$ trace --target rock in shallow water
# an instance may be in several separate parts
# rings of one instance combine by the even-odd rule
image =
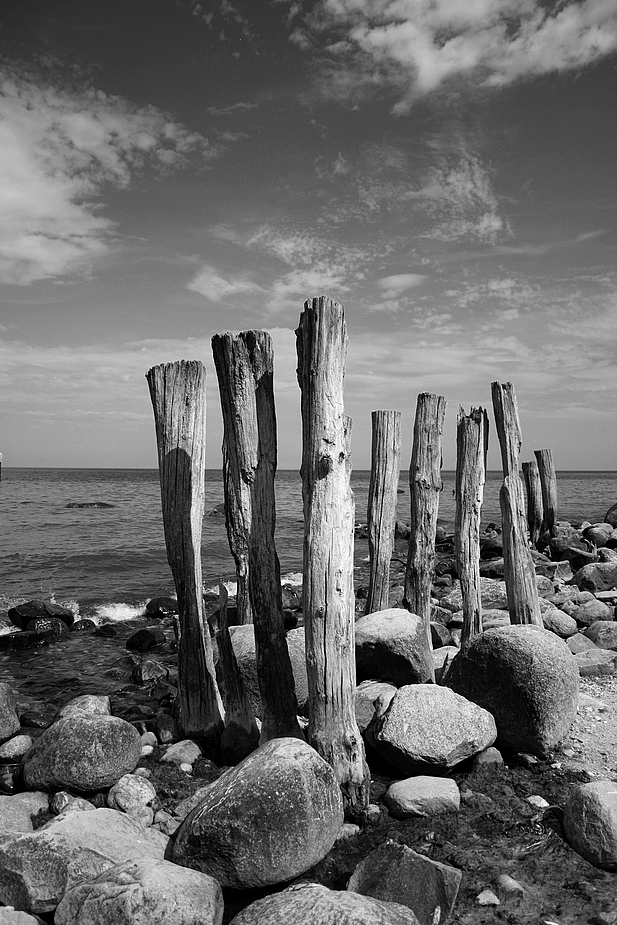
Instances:
[[[196,869],[215,877],[223,886],[238,889],[266,886],[284,882],[303,873],[323,858],[333,845],[343,822],[343,809],[341,793],[332,768],[309,746],[297,738],[278,738],[270,741],[211,784],[201,802],[187,817],[178,830],[172,858],[178,864]]]

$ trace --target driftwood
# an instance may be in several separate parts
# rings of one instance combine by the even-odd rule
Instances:
[[[274,539],[275,525],[275,505],[274,482],[277,461],[276,426],[273,386],[273,351],[269,333],[248,330],[237,335],[227,333],[212,337],[212,347],[219,385],[223,417],[228,489],[235,499],[230,508],[242,513],[237,525],[244,533],[243,541],[248,552],[248,582],[254,623],[257,671],[263,713],[261,743],[280,736],[303,737],[297,718],[297,701],[292,669],[284,631],[280,567]]]
[[[368,807],[370,780],[362,739],[355,716],[355,612],[353,578],[354,502],[350,484],[350,419],[344,415],[343,388],[347,347],[347,336],[343,306],[325,297],[305,302],[297,331],[298,380],[301,388],[302,433],[303,441],[301,473],[304,511],[303,592],[309,696],[309,742],[332,767],[341,786],[347,815],[362,819]]]
[[[518,462],[522,439],[515,393],[512,383],[493,382],[491,386],[494,412],[501,451],[504,480],[500,493],[504,555],[504,575],[511,622],[517,624],[534,624],[542,626],[534,563],[532,558],[527,535],[523,487],[518,471]]]
[[[370,565],[369,570],[369,583],[365,614],[389,608],[389,586],[390,564],[394,543],[394,535],[396,518],[397,492],[400,470],[401,438],[401,413],[397,411],[378,410],[372,412],[372,445],[371,468],[367,512],[368,544]]]
[[[163,518],[167,556],[177,591],[179,617],[178,667],[179,705],[179,721],[185,736],[199,739],[208,744],[218,744],[223,727],[223,706],[216,681],[211,640],[203,606],[201,554],[201,540],[205,486],[205,392],[206,370],[199,361],[179,361],[151,368],[146,374],[154,412],[157,442]]]
[[[482,611],[479,560],[480,556],[480,528],[488,442],[488,419],[485,409],[473,407],[468,417],[460,407],[457,424],[456,508],[455,519],[455,550],[463,603],[463,625],[461,639],[461,647],[465,646],[477,635],[482,632]]]
[[[216,636],[219,655],[219,667],[222,677],[222,685],[225,703],[225,726],[220,739],[221,757],[223,764],[235,765],[258,747],[260,735],[248,697],[246,693],[229,634],[227,615],[228,593],[224,583],[219,584],[219,607],[218,626]]]
[[[543,518],[542,531],[552,533],[557,517],[557,479],[551,449],[534,450],[537,463],[541,487],[543,506]]]
[[[541,533],[543,520],[543,507],[542,492],[539,473],[537,464],[535,460],[521,463],[525,482],[527,498],[527,521],[530,541],[532,546],[536,546]]]
[[[442,436],[446,405],[445,398],[429,393],[420,393],[417,400],[409,478],[411,501],[410,539],[405,579],[404,606],[422,619],[430,647],[432,646],[430,625],[431,603],[431,588],[435,556],[435,541],[440,491],[442,487],[441,475],[442,455]]]

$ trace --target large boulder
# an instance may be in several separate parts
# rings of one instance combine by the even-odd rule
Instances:
[[[16,695],[12,687],[6,682],[0,682],[0,742],[4,742],[20,731],[20,721],[17,712],[17,704]]]
[[[445,687],[429,684],[413,684],[398,689],[385,712],[376,718],[367,731],[367,739],[377,752],[405,774],[416,774],[429,769],[440,771],[451,768],[493,744],[497,733],[494,719],[489,712]]]
[[[343,822],[343,808],[340,787],[331,767],[304,741],[294,738],[278,738],[269,741],[211,784],[204,798],[182,823],[176,834],[173,859],[178,864],[196,869],[215,877],[223,887],[242,889],[267,886],[287,881],[299,875],[324,858],[334,843]]]
[[[18,605],[8,610],[8,617],[11,622],[22,630],[26,630],[27,624],[31,621],[38,618],[52,617],[57,618],[64,622],[70,628],[73,624],[75,618],[73,612],[68,609],[50,602],[44,602],[40,600],[32,600]]]
[[[235,916],[230,925],[374,925],[421,925],[411,909],[397,902],[387,902],[354,892],[331,890],[324,886],[310,883],[293,886],[281,892],[256,901]]]
[[[245,688],[254,713],[258,717],[262,716],[261,702],[257,674],[254,628],[252,624],[229,627],[231,642]],[[294,678],[299,713],[304,714],[308,709],[308,684],[306,664],[304,627],[300,627],[285,634]]]
[[[68,887],[80,881],[92,879],[106,869],[120,862],[148,857],[162,859],[167,849],[169,839],[156,829],[144,827],[128,816],[110,809],[102,808],[89,812],[69,812],[61,814],[43,827],[0,844],[0,903],[36,913],[53,912]]]
[[[579,589],[593,592],[611,590],[617,587],[617,561],[608,561],[587,564],[574,573],[573,581]]]
[[[585,629],[584,635],[594,643],[597,647],[601,649],[617,651],[617,622],[612,622],[598,621],[593,623]]]
[[[221,887],[214,879],[202,873],[182,867],[161,859],[144,858],[129,861],[110,867],[92,881],[78,883],[68,888],[53,917],[55,925],[145,925],[217,925],[222,922],[224,907]]]
[[[490,578],[480,577],[480,588],[482,607],[487,610],[507,610],[508,606],[505,582]],[[462,593],[459,580],[454,582],[453,589],[442,600],[442,604],[455,612],[463,609],[463,605]]]
[[[55,722],[35,741],[24,762],[23,776],[28,787],[48,791],[66,789],[80,793],[96,791],[110,787],[124,775],[133,771],[141,758],[141,740],[139,732],[133,725],[115,716],[75,713]]]
[[[594,599],[595,600],[582,602],[576,609],[571,612],[572,618],[576,621],[577,625],[588,626],[595,622],[600,620],[607,621],[613,621],[614,610],[601,601]]]
[[[489,711],[496,718],[498,747],[543,755],[562,740],[572,726],[577,711],[579,674],[576,661],[566,644],[553,633],[533,625],[514,625],[487,631],[476,637],[454,660],[445,682],[453,690]]]
[[[389,702],[396,692],[397,688],[393,685],[386,682],[371,680],[364,680],[356,687],[355,700],[355,713],[356,719],[360,732],[364,732],[374,717],[376,701],[379,699],[381,704],[385,702]]]
[[[356,868],[347,885],[347,889],[379,900],[400,903],[411,908],[422,925],[446,925],[456,901],[462,877],[461,871],[448,865],[432,860],[401,843],[387,841],[364,858]]]
[[[593,524],[583,530],[583,536],[591,542],[596,547],[600,547],[605,546],[607,542],[610,538],[613,532],[614,528],[611,524],[607,522]]]
[[[617,783],[612,780],[600,780],[578,785],[572,791],[565,805],[563,819],[564,831],[570,844],[578,853],[595,866],[611,871],[617,871]]]
[[[434,670],[427,634],[421,618],[404,609],[392,608],[361,616],[355,623],[355,638],[356,668],[358,680],[375,679],[386,681],[398,686],[416,683],[424,683],[432,679]]]

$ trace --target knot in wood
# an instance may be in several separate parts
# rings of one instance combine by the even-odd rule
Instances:
[[[332,458],[328,455],[321,455],[318,462],[317,472],[318,480],[327,477],[332,472],[334,465]]]

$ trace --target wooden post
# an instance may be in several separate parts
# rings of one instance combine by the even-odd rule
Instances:
[[[224,764],[236,764],[258,747],[260,735],[250,703],[246,693],[233,648],[228,628],[227,613],[228,594],[224,584],[219,584],[219,616],[217,634],[217,640],[219,655],[219,665],[222,676],[226,712],[224,729],[221,736],[221,759]]]
[[[557,482],[552,453],[550,449],[534,450],[537,463],[541,487],[543,506],[543,519],[542,530],[552,533],[557,517]]]
[[[501,451],[504,481],[500,491],[506,591],[511,622],[517,624],[535,624],[542,626],[534,565],[527,536],[524,498],[522,484],[518,471],[518,461],[522,440],[516,397],[512,383],[493,382],[491,386],[494,412]]]
[[[525,482],[527,498],[527,521],[531,545],[536,547],[541,532],[543,520],[543,507],[542,492],[538,466],[535,459],[531,461],[522,463],[522,468]]]
[[[213,336],[212,347],[219,385],[224,426],[225,453],[230,487],[241,513],[237,529],[244,532],[243,541],[248,552],[248,580],[255,631],[257,673],[263,712],[261,744],[272,738],[286,736],[303,737],[297,718],[297,703],[293,674],[284,629],[279,560],[275,548],[275,503],[274,482],[277,460],[277,440],[273,385],[273,350],[269,333],[258,331],[248,331],[235,335],[229,333]]]
[[[372,412],[372,446],[371,471],[367,511],[368,543],[370,563],[369,585],[365,614],[389,608],[389,588],[390,562],[393,550],[397,500],[397,492],[400,470],[401,436],[401,412],[379,410]]]
[[[180,631],[178,647],[178,675],[180,724],[186,737],[201,739],[207,744],[218,744],[223,727],[223,706],[216,681],[211,640],[203,606],[201,542],[205,486],[205,448],[206,370],[199,361],[180,361],[153,367],[146,373],[155,417],[163,518],[167,555],[177,591]]]
[[[247,540],[247,522],[250,522],[250,509],[246,493],[242,491],[242,484],[236,485],[230,469],[229,453],[225,439],[222,446],[224,498],[226,528],[230,550],[236,566],[236,581],[237,591],[236,595],[237,617],[238,624],[248,624],[253,623],[253,614],[250,600],[249,585],[249,556]]]
[[[482,612],[479,564],[480,556],[480,527],[488,443],[488,421],[486,411],[480,407],[472,408],[469,416],[465,415],[463,408],[459,409],[457,425],[456,507],[455,518],[455,550],[463,603],[463,625],[461,639],[461,647],[467,646],[474,637],[482,632]]]
[[[442,436],[446,405],[445,397],[429,393],[419,393],[417,400],[409,478],[411,502],[410,538],[405,579],[404,606],[420,617],[425,625],[429,647],[432,647],[430,623],[431,607],[431,589],[435,556],[435,541],[440,491],[442,487],[440,471],[442,462]]]
[[[363,741],[355,718],[355,616],[353,578],[354,500],[350,485],[350,419],[344,415],[343,387],[347,349],[347,336],[343,306],[323,296],[305,303],[297,331],[298,380],[301,390],[302,431],[303,441],[301,470],[304,514],[303,577],[303,607],[305,623],[307,669],[309,692],[309,742],[333,768],[341,787],[347,814],[350,818],[364,819],[368,806],[370,775],[365,758]]]

